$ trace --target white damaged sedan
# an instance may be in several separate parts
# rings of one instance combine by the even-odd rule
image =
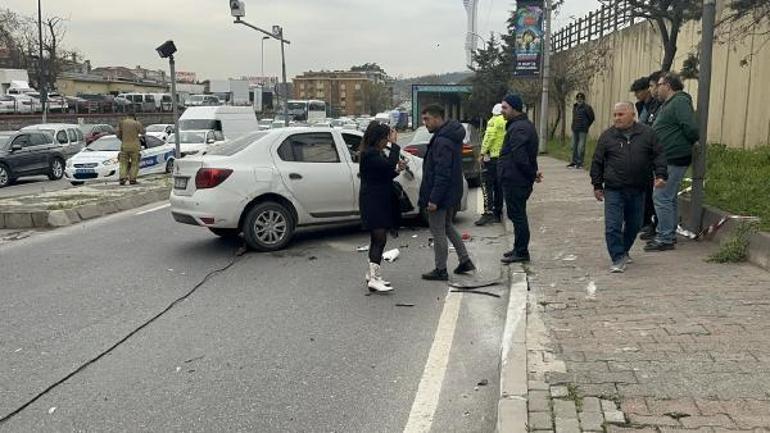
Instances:
[[[296,228],[359,221],[358,194],[360,184],[358,160],[358,150],[363,136],[361,132],[322,127],[291,127],[251,133],[212,148],[205,154],[189,156],[176,162],[173,173],[174,185],[170,198],[172,216],[177,222],[207,228],[216,235],[226,237],[242,235],[250,248],[260,251],[274,251],[284,248],[291,240]],[[422,173],[422,159],[407,153],[401,153],[410,169],[401,173],[395,180],[401,185],[412,207],[404,216],[420,217],[420,212],[416,207]],[[465,183],[461,211],[467,208],[467,185]]]
[[[80,185],[86,182],[95,181],[109,181],[118,180],[119,174],[119,165],[118,156],[120,152],[121,142],[115,135],[107,135],[98,139],[68,160],[64,175],[73,185]],[[153,136],[142,136],[141,140],[140,167],[139,176],[157,173],[170,173],[174,164],[175,147]]]

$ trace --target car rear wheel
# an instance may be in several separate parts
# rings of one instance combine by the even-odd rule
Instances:
[[[165,173],[167,173],[169,174],[173,172],[174,164],[174,160],[175,159],[171,158],[167,160],[165,169]]]
[[[48,176],[50,180],[59,180],[63,177],[64,173],[64,161],[60,158],[55,158],[50,161],[49,166],[49,171]]]
[[[0,164],[0,188],[5,187],[11,184],[12,180],[11,175],[9,170],[4,164]]]
[[[248,211],[243,224],[243,231],[245,240],[249,247],[257,251],[274,251],[282,249],[289,243],[293,235],[295,228],[295,223],[292,214],[287,208],[280,204],[275,202],[265,202],[257,205]]]
[[[208,228],[212,233],[220,237],[225,238],[236,238],[240,235],[240,230],[236,229],[216,228]]]

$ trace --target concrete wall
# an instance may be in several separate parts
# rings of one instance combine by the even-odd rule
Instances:
[[[770,43],[756,35],[737,42],[719,42],[714,45],[712,77],[711,102],[709,117],[709,142],[726,144],[730,147],[747,149],[770,143],[770,83]],[[663,52],[658,32],[650,23],[642,22],[605,37],[611,49],[611,58],[608,68],[594,77],[587,89],[587,100],[593,107],[597,116],[597,121],[589,134],[595,138],[611,123],[611,111],[615,102],[623,100],[635,101],[633,94],[629,91],[631,83],[638,78],[660,69]],[[680,34],[676,58],[672,70],[679,71],[689,54],[699,52],[701,22],[689,22]],[[685,80],[686,91],[692,95],[697,108],[698,80]],[[717,36],[720,41],[729,35],[730,27],[718,29]],[[741,60],[752,52],[756,52],[748,65],[741,67]],[[567,132],[571,123],[571,101],[567,108]],[[550,118],[552,122],[556,120],[556,111],[551,109]]]
[[[124,116],[120,114],[77,115],[73,114],[49,114],[48,119],[49,123],[69,123],[76,124],[81,123],[88,124],[105,123],[117,126],[118,121]],[[30,116],[26,115],[18,116],[9,116],[0,116],[0,131],[15,131],[27,126],[41,123],[41,119],[40,115]],[[170,113],[137,113],[137,118],[142,124],[147,125],[157,123],[173,123],[173,115]]]

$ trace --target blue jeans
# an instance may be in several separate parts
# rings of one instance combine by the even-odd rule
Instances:
[[[582,166],[584,162],[585,151],[587,136],[587,132],[577,132],[573,131],[572,142],[572,163],[579,166]]]
[[[604,193],[605,209],[605,237],[608,251],[613,263],[618,263],[631,249],[642,225],[643,215],[644,192],[640,190],[624,189],[606,189]]]
[[[661,243],[672,244],[675,239],[678,222],[678,193],[684,176],[689,166],[682,166],[668,165],[668,179],[665,187],[661,189],[655,189],[653,193],[653,200],[658,221],[656,241]]]

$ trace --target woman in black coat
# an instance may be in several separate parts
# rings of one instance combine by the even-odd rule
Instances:
[[[397,133],[388,126],[373,121],[368,127],[364,135],[360,149],[359,168],[361,179],[361,183],[359,195],[359,208],[364,228],[370,231],[371,237],[369,252],[369,268],[366,274],[367,284],[370,291],[385,292],[393,290],[389,283],[383,280],[380,266],[387,239],[387,231],[398,228],[398,218],[399,214],[398,201],[394,199],[393,179],[405,168],[405,162],[400,161],[400,147],[396,144]],[[385,155],[384,150],[390,141],[391,145],[389,155]]]

